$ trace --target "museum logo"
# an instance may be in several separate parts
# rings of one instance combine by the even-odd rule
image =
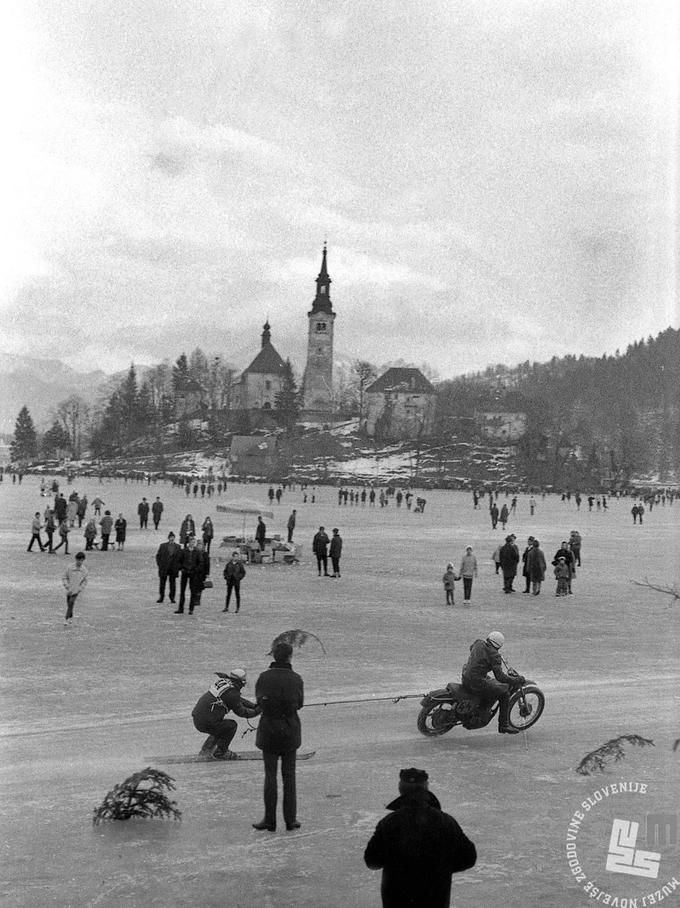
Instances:
[[[604,786],[587,797],[574,812],[568,824],[566,840],[567,865],[572,878],[594,902],[619,908],[644,908],[658,904],[674,894],[680,895],[680,879],[673,874],[678,868],[678,818],[676,813],[650,810],[648,783],[622,782]]]

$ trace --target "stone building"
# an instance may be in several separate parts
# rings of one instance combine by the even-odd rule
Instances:
[[[268,320],[263,327],[261,348],[257,355],[250,364],[242,373],[237,384],[236,399],[236,408],[241,410],[274,409],[276,405],[276,398],[281,389],[283,375],[285,367],[284,361],[271,343],[271,330]]]
[[[436,392],[433,386],[417,368],[394,367],[389,369],[365,390],[366,412],[365,428],[369,437],[413,439],[431,434],[434,422],[436,399]]]

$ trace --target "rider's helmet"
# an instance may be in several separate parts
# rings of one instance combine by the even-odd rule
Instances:
[[[247,682],[246,670],[241,669],[235,669],[230,671],[228,675],[229,678],[237,683],[241,686],[244,686]]]
[[[500,632],[496,631],[491,631],[486,639],[488,643],[490,643],[498,650],[502,647],[505,641],[504,635]]]

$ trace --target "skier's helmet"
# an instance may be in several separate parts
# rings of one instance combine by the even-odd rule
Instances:
[[[505,639],[504,635],[500,632],[496,631],[492,631],[486,638],[488,643],[490,643],[498,650],[504,645]]]
[[[228,677],[243,687],[247,682],[246,671],[242,669],[235,669],[230,671]]]

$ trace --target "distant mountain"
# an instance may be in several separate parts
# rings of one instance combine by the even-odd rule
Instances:
[[[73,394],[77,394],[90,404],[98,402],[114,378],[99,370],[83,373],[78,372],[56,359],[45,360],[31,357],[0,353],[0,433],[13,433],[17,415],[23,405],[27,406],[39,431],[50,427],[54,411],[59,403]]]

